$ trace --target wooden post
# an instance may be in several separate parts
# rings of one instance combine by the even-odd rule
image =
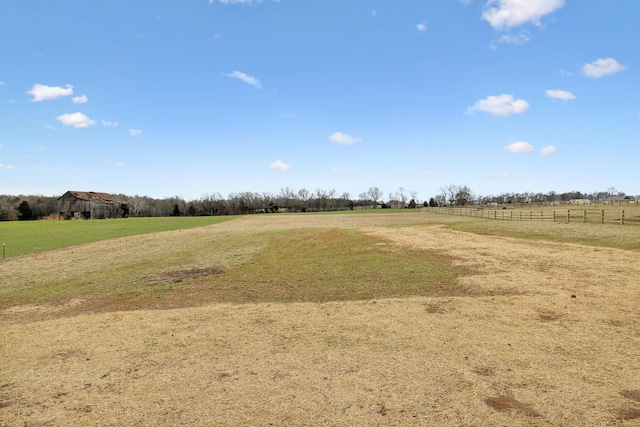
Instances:
[[[554,208],[553,213],[553,222],[557,221],[556,220],[556,212]]]
[[[585,222],[586,224],[587,220],[587,215],[586,211],[587,212],[585,208],[583,211],[583,222]]]
[[[567,209],[567,223],[571,222],[570,221],[570,209]]]
[[[624,209],[622,209],[621,212],[621,223],[623,226],[624,222]]]
[[[605,211],[603,208],[601,211],[601,223],[604,224],[605,222]]]

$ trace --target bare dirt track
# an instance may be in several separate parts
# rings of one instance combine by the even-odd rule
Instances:
[[[154,252],[154,239],[199,239],[203,233],[220,238],[257,230],[288,230],[324,227],[357,228],[404,248],[442,251],[479,272],[459,279],[474,292],[468,296],[421,297],[326,303],[214,304],[169,310],[132,310],[68,315],[84,304],[81,298],[60,303],[9,307],[0,312],[0,422],[9,425],[398,425],[511,426],[640,425],[640,256],[638,252],[581,245],[479,235],[446,229],[446,217],[399,215],[256,216],[196,230],[92,244],[87,250],[97,252],[120,245],[133,252],[142,248]],[[70,257],[70,250],[53,252],[34,259],[28,257],[0,266],[10,278],[18,270],[44,267],[45,258]],[[77,252],[72,264],[92,263],[86,250]],[[42,315],[63,310],[66,317]],[[190,266],[192,274],[205,272]]]

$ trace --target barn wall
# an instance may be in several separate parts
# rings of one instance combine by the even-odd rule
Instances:
[[[59,211],[61,215],[74,217],[76,218],[95,219],[118,218],[128,217],[128,205],[115,202],[108,202],[97,200],[86,200],[80,199],[72,194],[68,193],[59,198]]]

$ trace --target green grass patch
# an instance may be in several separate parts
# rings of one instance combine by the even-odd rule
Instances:
[[[449,295],[463,292],[456,279],[471,273],[470,269],[454,265],[451,257],[435,252],[400,248],[385,240],[367,235],[355,230],[331,229],[270,234],[266,248],[255,255],[250,261],[222,274],[203,281],[218,301],[241,303],[248,302],[320,302],[445,294]]]
[[[99,220],[77,221],[22,221],[0,222],[0,244],[5,244],[5,257],[9,257],[35,253],[102,240],[127,236],[190,228],[213,224],[228,220],[235,217],[209,216],[211,217],[181,217],[135,218]]]
[[[177,244],[167,243],[160,233],[161,243],[145,242],[146,252],[124,247],[126,255],[118,255],[118,247],[110,247],[105,259],[90,266],[84,261],[70,269],[53,267],[56,272],[37,276],[25,274],[14,277],[10,286],[0,287],[1,307],[83,299],[82,306],[74,307],[73,313],[135,309],[184,307],[223,302],[238,303],[283,302],[320,302],[401,297],[468,294],[468,290],[458,283],[458,278],[474,271],[454,264],[454,258],[437,252],[407,249],[380,238],[367,235],[357,230],[337,229],[322,229],[269,232],[214,233],[203,229],[203,233],[186,238],[178,234],[169,237]],[[157,250],[161,244],[167,244],[167,252]]]

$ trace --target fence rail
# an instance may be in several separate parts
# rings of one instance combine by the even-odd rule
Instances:
[[[572,222],[595,223],[616,223],[621,224],[636,223],[640,223],[640,218],[626,218],[624,209],[575,209],[547,210],[503,210],[487,209],[480,207],[425,207],[421,209],[424,212],[453,215],[512,221],[548,221],[569,223]]]

